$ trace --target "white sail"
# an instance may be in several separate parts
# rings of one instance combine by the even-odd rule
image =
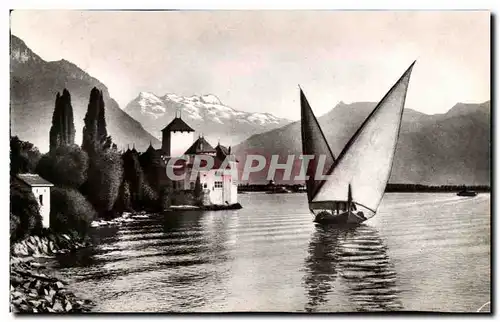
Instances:
[[[390,174],[399,133],[408,84],[414,62],[378,104],[344,148],[328,173],[328,177],[318,189],[312,201],[316,202],[335,201],[344,201],[348,200],[349,186],[351,185],[353,202],[375,212],[383,196]]]

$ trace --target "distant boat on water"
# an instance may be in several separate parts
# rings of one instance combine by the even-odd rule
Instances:
[[[278,186],[277,187],[273,187],[271,190],[266,192],[268,194],[277,194],[289,193],[293,192],[289,190],[284,187]]]
[[[476,192],[472,190],[470,190],[465,189],[457,193],[457,196],[470,197],[472,197],[477,196],[477,192]]]
[[[358,224],[374,216],[382,199],[391,171],[402,118],[409,81],[414,62],[376,106],[347,143],[337,158],[335,158],[319,124],[302,90],[300,88],[302,147],[303,155],[311,155],[315,158],[310,161],[306,172],[309,179],[305,182],[310,210],[315,217],[314,222],[328,224]],[[317,179],[316,174],[318,163],[323,164],[323,168],[327,170],[325,178]]]

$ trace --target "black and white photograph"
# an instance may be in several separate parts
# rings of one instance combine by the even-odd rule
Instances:
[[[9,42],[10,222],[10,311],[13,315],[119,313],[461,313],[492,314],[492,132],[491,87],[493,14],[487,10],[205,10],[25,9],[10,10]]]

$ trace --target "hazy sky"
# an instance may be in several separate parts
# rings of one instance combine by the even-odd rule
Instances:
[[[104,83],[122,108],[141,91],[148,91],[160,95],[171,93],[188,96],[212,93],[218,96],[223,103],[237,109],[255,112],[269,112],[281,117],[296,119],[300,118],[298,83],[303,88],[316,114],[324,114],[339,102],[378,101],[413,61],[417,60],[410,83],[406,107],[430,114],[445,112],[457,102],[482,102],[490,98],[490,16],[488,12],[426,12],[280,11],[188,11],[166,12],[44,11],[14,11],[11,16],[12,33],[24,40],[29,47],[46,60],[67,59]]]

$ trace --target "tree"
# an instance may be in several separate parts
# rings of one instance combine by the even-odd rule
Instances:
[[[11,227],[11,240],[19,240],[29,235],[39,233],[42,227],[42,219],[39,213],[39,206],[37,201],[30,188],[24,184],[21,180],[11,175],[10,182],[10,201]],[[12,230],[14,233],[12,236]]]
[[[162,209],[163,210],[168,209],[172,204],[172,199],[173,189],[172,182],[169,178],[165,181],[165,185],[163,185],[160,189],[160,197],[159,195],[160,201],[160,205]]]
[[[100,93],[98,89],[94,87],[91,91],[90,95],[89,102],[86,114],[84,118],[83,136],[82,143],[82,149],[86,151],[90,155],[88,156],[95,154],[97,149],[98,124],[97,120],[98,120],[100,108]]]
[[[131,211],[133,210],[131,206],[130,199],[130,190],[128,181],[122,180],[121,186],[120,187],[118,196],[116,200],[113,208],[115,212],[120,213],[124,212],[125,211]]]
[[[94,87],[91,91],[89,101],[87,112],[84,119],[83,137],[82,144],[82,148],[91,156],[99,151],[106,151],[115,147],[112,142],[112,138],[107,133],[105,117],[105,106],[103,97],[103,93]]]
[[[134,209],[139,209],[142,203],[142,199],[144,178],[143,172],[137,154],[129,150],[122,155],[124,170],[124,180],[129,184],[131,200],[131,204]]]
[[[160,157],[156,151],[151,144],[146,151],[139,156],[140,164],[144,175],[144,179],[149,185],[156,193],[160,193],[160,188],[159,190],[160,183],[163,179],[162,174],[165,174],[166,170],[161,165],[162,162]]]
[[[40,160],[36,169],[38,174],[47,180],[58,186],[67,187],[78,189],[82,186],[87,179],[87,173],[89,165],[89,159],[87,153],[79,147],[75,145],[70,146],[61,146],[44,155]]]
[[[151,187],[146,181],[144,181],[142,189],[142,209],[155,212],[161,210],[160,207],[160,199],[158,193],[153,189]]]
[[[10,148],[11,170],[11,175],[15,175],[19,173],[23,173],[34,172],[39,161],[41,157],[39,150],[31,143],[27,141],[22,141],[16,136],[12,137],[11,135],[10,140]]]
[[[123,162],[121,157],[118,153],[111,151],[101,152],[90,158],[88,173],[88,178],[85,184],[81,187],[82,192],[86,195],[100,216],[106,218],[112,218],[114,215],[114,206],[117,199],[120,188],[123,178]]]
[[[97,136],[100,148],[106,150],[107,150],[113,147],[111,136],[108,136],[107,129],[106,130],[105,111],[105,107],[102,90],[101,92],[100,90],[99,107],[99,112],[97,122]]]
[[[50,142],[50,151],[54,150],[60,146],[73,145],[75,137],[75,130],[73,116],[73,111],[71,103],[71,97],[68,90],[64,88],[62,96],[58,93],[57,94],[55,104],[55,108],[53,113],[52,124],[49,134]]]
[[[89,228],[91,223],[96,217],[96,212],[87,199],[76,189],[55,187],[51,189],[51,203],[50,226],[54,231],[63,232],[75,232],[81,235],[85,235]]]
[[[196,200],[197,203],[202,203],[202,199],[201,201],[202,195],[202,188],[200,178],[200,174],[199,171],[195,182],[194,192],[194,196]]]

